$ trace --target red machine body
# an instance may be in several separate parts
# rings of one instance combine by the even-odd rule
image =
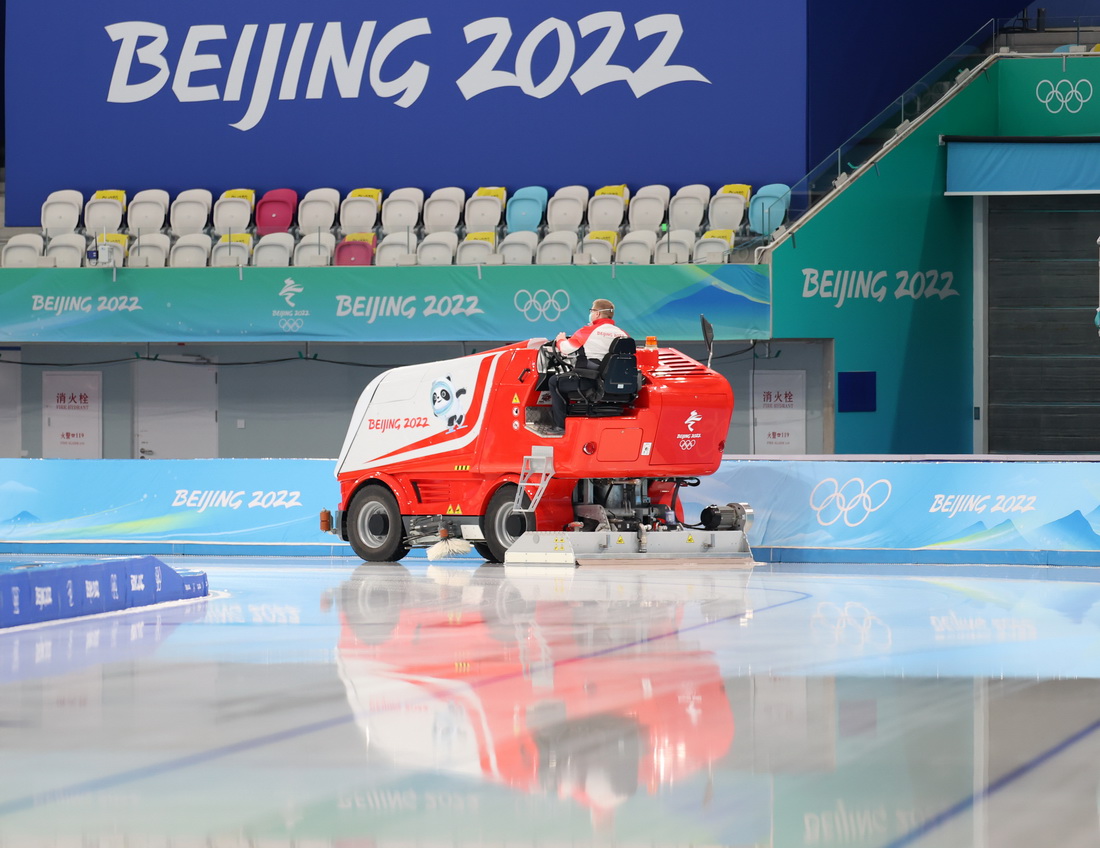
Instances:
[[[618,413],[596,417],[569,415],[564,436],[549,435],[550,398],[537,367],[542,338],[460,358],[391,369],[372,381],[359,399],[336,469],[342,498],[332,532],[349,539],[348,517],[356,495],[369,485],[390,491],[408,532],[410,517],[442,516],[444,526],[478,523],[491,511],[491,501],[504,485],[518,483],[525,459],[537,448],[552,448],[553,474],[536,506],[533,530],[560,531],[577,520],[573,495],[579,481],[635,479],[643,482],[642,500],[677,510],[674,480],[712,474],[720,466],[733,405],[733,393],[725,377],[673,348],[642,347],[636,353],[640,384],[636,397]],[[400,555],[417,542],[410,532],[396,552]]]

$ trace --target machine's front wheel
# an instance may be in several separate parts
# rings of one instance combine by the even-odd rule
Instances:
[[[482,557],[487,561],[494,562],[492,550],[490,549],[489,545],[483,542],[474,542],[473,547],[477,554]]]
[[[348,515],[348,540],[355,553],[363,560],[373,562],[385,562],[396,561],[404,557],[411,549],[404,542],[404,530],[397,501],[389,490],[379,485],[371,485],[360,490],[353,498]]]
[[[506,484],[498,489],[490,500],[484,517],[482,530],[486,541],[485,545],[490,555],[487,559],[494,562],[504,562],[504,554],[527,528],[526,517],[515,509],[514,505],[517,489],[515,484]]]

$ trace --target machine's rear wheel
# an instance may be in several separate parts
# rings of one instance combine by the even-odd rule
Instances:
[[[405,556],[411,549],[404,542],[404,531],[397,501],[389,490],[379,485],[371,485],[360,490],[353,498],[348,514],[348,540],[355,553],[363,560],[373,562],[397,561]]]
[[[482,528],[488,550],[488,560],[495,562],[504,562],[505,553],[522,533],[527,529],[525,516],[514,509],[514,504],[517,488],[515,484],[506,484],[498,489],[490,500],[483,521]]]

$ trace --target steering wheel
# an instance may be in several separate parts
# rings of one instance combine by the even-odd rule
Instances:
[[[573,362],[558,349],[555,342],[551,341],[542,346],[547,373],[560,373],[566,371],[571,371],[574,367]]]

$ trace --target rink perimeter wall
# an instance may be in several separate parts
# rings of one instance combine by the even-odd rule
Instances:
[[[1100,461],[915,457],[772,459],[727,457],[718,473],[681,492],[687,518],[694,519],[704,505],[737,501],[750,503],[756,515],[748,537],[758,561],[817,562],[968,562],[1100,565]],[[339,493],[332,459],[104,460],[0,459],[0,554],[352,556],[349,545],[319,530],[319,512],[337,507]]]

